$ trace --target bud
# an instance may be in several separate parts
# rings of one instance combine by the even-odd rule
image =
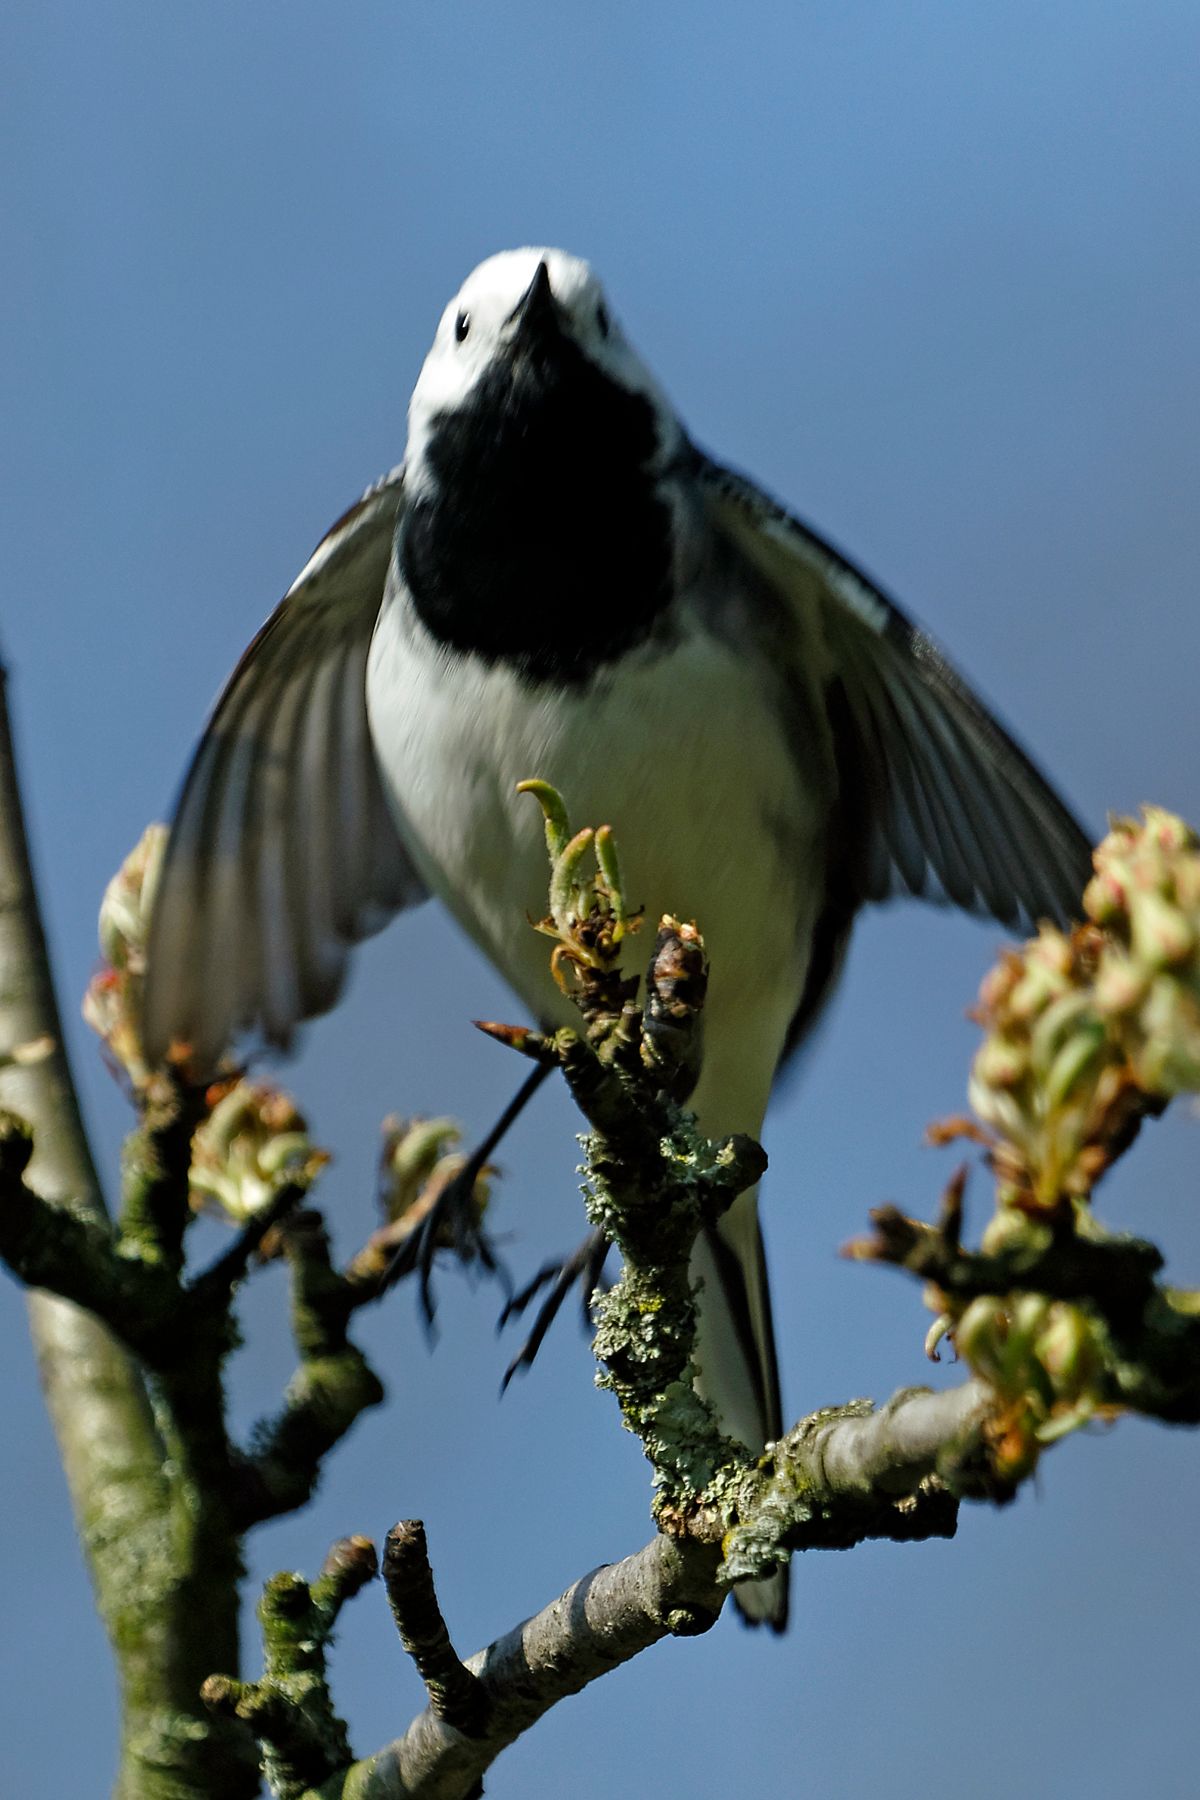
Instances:
[[[1008,1333],[1008,1317],[1001,1299],[990,1296],[981,1296],[970,1302],[954,1329],[954,1343],[959,1354],[978,1373],[986,1379],[997,1381],[1002,1372],[1005,1346]]]
[[[703,942],[697,926],[663,915],[646,977],[646,996],[642,1025],[641,1055],[644,1066],[654,1074],[673,1097],[682,1101],[690,1093],[699,1072],[702,1051],[701,1016],[707,989],[708,971]]]
[[[189,1181],[193,1209],[217,1208],[239,1226],[271,1203],[284,1184],[308,1185],[329,1155],[312,1145],[305,1122],[289,1096],[268,1084],[240,1080],[221,1096],[194,1135]]]
[[[1127,1055],[1133,1077],[1148,1094],[1165,1098],[1200,1087],[1200,839],[1182,820],[1158,808],[1146,807],[1142,823],[1117,819],[1095,855],[1097,874],[1084,896],[1090,915],[1104,925],[1106,938],[1095,983],[1096,1008],[1114,1028]]]
[[[1095,983],[1094,994],[1097,1010],[1104,1017],[1111,1018],[1134,1011],[1145,999],[1148,989],[1148,976],[1123,949],[1115,946],[1106,950]]]
[[[1134,898],[1130,914],[1132,943],[1135,957],[1150,969],[1163,969],[1185,962],[1197,946],[1195,929],[1185,914],[1160,893],[1151,892]]]
[[[168,836],[166,827],[158,824],[150,825],[105,890],[99,915],[99,940],[104,963],[87,986],[82,1009],[85,1020],[103,1040],[115,1062],[124,1070],[136,1092],[145,1086],[150,1074],[142,1054],[140,1029],[146,946],[150,915]]]
[[[167,828],[160,824],[151,824],[105,889],[99,916],[99,935],[101,954],[115,970],[142,973],[151,911],[168,837]]]
[[[1020,1344],[1022,1351],[1031,1346],[1035,1337],[1045,1322],[1050,1310],[1050,1302],[1042,1295],[1035,1293],[1020,1293],[1011,1307],[1011,1318],[1012,1338]]]
[[[1088,1192],[1095,1175],[1094,1145],[1108,1117],[1109,1072],[1123,1057],[1105,1018],[1098,1013],[1092,988],[1099,935],[1092,927],[1069,936],[1046,924],[1021,951],[1007,953],[982,985],[977,1016],[987,1032],[973,1063],[969,1085],[970,1104],[992,1134],[993,1163],[1002,1180],[1001,1200],[1029,1210],[1053,1211]]]
[[[1060,1302],[1050,1306],[1036,1341],[1035,1350],[1038,1360],[1049,1376],[1056,1395],[1075,1400],[1102,1369],[1103,1363],[1090,1321],[1079,1307]]]
[[[1152,983],[1137,1018],[1139,1037],[1132,1050],[1132,1060],[1139,1082],[1150,1092],[1166,1096],[1200,1090],[1200,1006],[1196,994],[1168,975],[1162,975]]]
[[[466,1157],[454,1148],[461,1142],[461,1128],[450,1117],[402,1119],[393,1115],[384,1120],[378,1184],[379,1205],[388,1223],[403,1218],[424,1193],[430,1180],[436,1176],[439,1192],[465,1164]],[[488,1195],[488,1184],[482,1175],[475,1188],[481,1218]]]

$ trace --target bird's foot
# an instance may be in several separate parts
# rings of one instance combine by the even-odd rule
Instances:
[[[596,1292],[607,1287],[603,1272],[610,1242],[602,1231],[593,1230],[567,1258],[546,1263],[523,1288],[509,1297],[497,1323],[500,1329],[512,1318],[520,1316],[543,1289],[549,1289],[537,1312],[529,1335],[505,1371],[502,1383],[502,1392],[517,1371],[531,1366],[546,1335],[574,1283],[579,1281],[584,1325],[589,1330],[591,1323],[590,1306]]]
[[[486,1139],[431,1201],[420,1222],[413,1226],[391,1257],[378,1284],[381,1293],[396,1282],[414,1273],[418,1275],[421,1310],[428,1328],[433,1326],[436,1310],[433,1277],[434,1260],[439,1250],[449,1250],[466,1266],[476,1265],[501,1280],[506,1292],[511,1292],[511,1280],[483,1223],[476,1191],[480,1177],[486,1172],[491,1143]]]

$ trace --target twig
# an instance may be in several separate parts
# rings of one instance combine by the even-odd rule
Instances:
[[[324,1629],[331,1630],[343,1605],[379,1575],[378,1560],[372,1541],[361,1534],[335,1540],[326,1556],[320,1575],[312,1588],[314,1602],[320,1610]]]
[[[1017,1244],[988,1251],[967,1251],[959,1245],[960,1214],[952,1203],[936,1225],[910,1218],[891,1205],[872,1211],[873,1234],[845,1247],[848,1257],[899,1267],[933,1285],[934,1292],[960,1311],[969,1301],[1029,1294],[1074,1304],[1093,1324],[1095,1346],[1101,1361],[1089,1382],[1097,1404],[1129,1408],[1173,1423],[1200,1424],[1200,1317],[1195,1298],[1153,1280],[1164,1261],[1156,1246],[1137,1238],[1104,1234],[1089,1216],[1085,1233],[1071,1213],[1048,1222],[1030,1221]]]
[[[276,1800],[295,1800],[351,1763],[351,1753],[345,1725],[333,1709],[326,1677],[326,1649],[341,1605],[375,1575],[375,1552],[368,1539],[359,1537],[341,1540],[332,1549],[319,1579],[311,1585],[295,1573],[278,1574],[266,1584],[258,1611],[263,1633],[265,1671],[261,1681],[244,1683],[224,1674],[209,1675],[202,1687],[202,1699],[213,1714],[242,1721],[256,1734],[264,1748],[264,1771]]]
[[[30,1288],[44,1290],[89,1311],[129,1347],[137,1351],[152,1337],[161,1318],[171,1311],[171,1284],[156,1280],[154,1271],[114,1256],[113,1237],[107,1222],[46,1201],[14,1172],[12,1165],[0,1152],[0,1256],[18,1278]]]
[[[387,1533],[383,1561],[383,1577],[391,1608],[404,1650],[412,1659],[428,1693],[431,1711],[440,1722],[474,1739],[483,1736],[488,1724],[487,1698],[477,1677],[466,1668],[454,1650],[437,1598],[423,1523],[417,1519],[399,1522]]]
[[[277,1418],[261,1424],[252,1435],[250,1452],[235,1461],[234,1519],[241,1530],[304,1505],[315,1490],[325,1456],[364,1412],[384,1399],[384,1387],[360,1350],[348,1338],[348,1323],[355,1309],[371,1296],[333,1269],[325,1223],[314,1210],[294,1214],[283,1231],[283,1245],[291,1280],[291,1325],[300,1360]]]
[[[123,1146],[119,1235],[123,1255],[164,1267],[177,1276],[182,1272],[184,1235],[192,1217],[188,1177],[193,1133],[207,1111],[204,1089],[183,1087],[172,1075],[154,1075],[140,1095],[140,1123],[126,1138]]]
[[[874,1235],[853,1241],[842,1252],[852,1260],[875,1261],[902,1268],[962,1299],[1020,1289],[1040,1292],[1054,1298],[1091,1301],[1115,1322],[1125,1326],[1141,1314],[1154,1292],[1154,1276],[1163,1266],[1163,1255],[1153,1244],[1130,1237],[1082,1236],[1068,1217],[1030,1230],[1018,1246],[981,1253],[963,1249],[958,1240],[961,1216],[953,1212],[934,1225],[909,1217],[889,1204],[871,1210]]]
[[[289,1182],[282,1185],[267,1205],[253,1215],[226,1250],[188,1284],[188,1295],[202,1305],[225,1302],[234,1287],[243,1279],[251,1259],[270,1232],[288,1216],[305,1196],[310,1183]]]

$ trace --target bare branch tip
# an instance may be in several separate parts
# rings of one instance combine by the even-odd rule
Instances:
[[[437,1598],[423,1522],[405,1519],[391,1528],[385,1541],[382,1571],[391,1609],[404,1649],[412,1659],[428,1693],[431,1710],[440,1721],[469,1737],[481,1737],[486,1730],[489,1706],[483,1686],[457,1657]]]

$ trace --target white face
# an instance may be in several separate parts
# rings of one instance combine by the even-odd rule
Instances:
[[[422,482],[424,452],[433,418],[459,407],[488,367],[506,352],[515,328],[512,315],[530,286],[540,263],[545,262],[562,325],[586,356],[614,381],[650,400],[659,416],[663,462],[669,460],[680,444],[683,432],[663,391],[628,342],[609,309],[602,285],[587,263],[558,249],[532,247],[498,253],[477,266],[445,309],[410,401],[408,445],[405,458],[406,484],[418,491]]]

